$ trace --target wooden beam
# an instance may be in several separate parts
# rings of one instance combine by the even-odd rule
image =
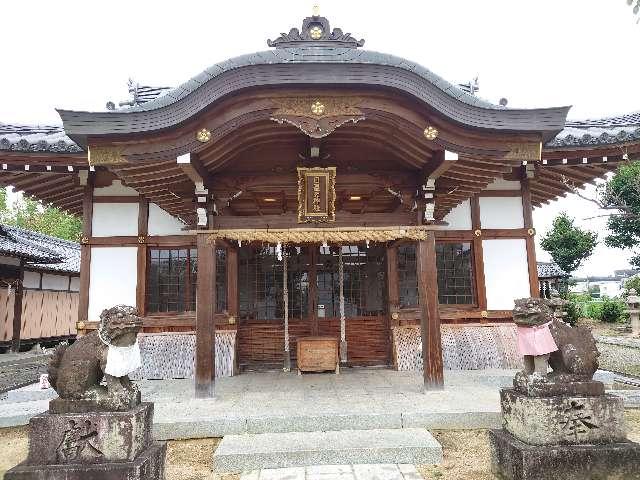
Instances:
[[[182,170],[196,185],[201,184],[206,188],[210,188],[213,184],[211,176],[195,154],[191,153],[186,153],[186,154],[178,156],[176,161]]]
[[[78,313],[78,322],[88,322],[89,293],[91,260],[91,247],[87,242],[92,235],[93,199],[93,195],[95,175],[90,173],[87,180],[87,185],[84,186],[84,192],[82,201],[83,217],[83,223],[81,253],[80,278]]]
[[[422,180],[424,181],[428,178],[433,179],[437,179],[445,172],[451,168],[458,160],[458,154],[444,150],[435,151],[432,158],[422,169]]]
[[[196,296],[196,329],[195,394],[197,398],[212,398],[214,394],[215,370],[215,324],[214,317],[216,301],[216,272],[215,241],[211,244],[207,243],[207,234],[198,234],[197,239],[198,263],[198,278]]]
[[[426,240],[418,241],[417,252],[417,266],[421,329],[423,365],[423,379],[425,391],[444,388],[443,374],[443,366],[438,298],[437,272],[436,263],[435,237],[434,232],[429,231]]]

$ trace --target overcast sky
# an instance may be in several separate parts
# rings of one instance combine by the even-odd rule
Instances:
[[[145,85],[177,86],[219,60],[268,48],[265,41],[302,24],[302,19],[311,13],[313,3],[319,3],[320,13],[330,19],[331,25],[366,40],[365,48],[390,53],[418,62],[448,80],[458,83],[480,76],[480,95],[494,102],[506,96],[510,107],[540,107],[573,105],[569,118],[592,118],[640,110],[640,64],[637,53],[640,29],[625,0],[465,0],[413,1],[339,0],[205,1],[64,1],[4,0],[2,6],[0,81],[0,122],[39,124],[61,123],[54,108],[90,110],[103,109],[107,100],[127,100],[126,83],[129,76]],[[604,220],[582,220],[598,214],[587,201],[569,197],[533,212],[538,233],[546,232],[554,215],[564,209],[603,236]],[[605,274],[627,266],[626,253],[601,247],[580,273]],[[548,258],[539,250],[539,260]]]

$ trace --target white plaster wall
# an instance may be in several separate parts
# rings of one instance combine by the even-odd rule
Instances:
[[[104,187],[98,187],[94,189],[93,196],[138,196],[138,192],[134,189],[130,187],[123,185],[121,180],[114,180],[110,186]]]
[[[20,260],[19,258],[4,256],[0,255],[0,264],[16,266],[20,266]]]
[[[69,277],[67,276],[51,274],[47,273],[42,273],[42,289],[47,290],[68,291],[69,285]]]
[[[522,239],[493,239],[482,241],[487,304],[488,310],[511,310],[514,306],[514,299],[528,297],[530,296],[528,265],[526,249],[526,241]]]
[[[186,234],[189,232],[183,231],[185,225],[177,218],[171,215],[154,203],[150,203],[149,206],[148,229],[148,234],[153,236],[170,235],[179,235]]]
[[[88,320],[97,321],[103,309],[120,304],[136,306],[137,266],[137,247],[93,247],[91,253],[89,299]]]
[[[73,277],[71,278],[70,287],[70,291],[74,292],[78,292],[80,289],[80,278],[78,277]]]
[[[136,203],[94,203],[93,207],[92,230],[92,236],[97,237],[120,236],[138,236],[138,217],[139,205]]]
[[[486,229],[512,229],[524,227],[523,206],[521,197],[479,197],[480,209],[480,216],[481,228]]]
[[[487,186],[486,190],[521,190],[521,185],[520,181],[512,181],[501,179],[496,179],[495,181]]]
[[[40,272],[25,271],[24,274],[23,285],[25,288],[38,289],[40,288]]]
[[[444,227],[445,230],[471,230],[472,228],[470,200],[466,200],[457,206],[442,219],[450,224]]]

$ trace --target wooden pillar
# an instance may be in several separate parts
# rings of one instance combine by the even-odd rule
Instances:
[[[482,311],[487,311],[487,303],[485,279],[483,255],[483,249],[482,230],[480,218],[480,203],[478,195],[471,197],[471,213],[472,229],[474,233],[472,242],[473,244],[473,254],[475,281],[475,287],[477,298],[478,308]],[[475,234],[479,231],[479,235]]]
[[[423,363],[423,377],[425,390],[442,389],[444,384],[443,377],[443,367],[439,310],[436,260],[435,237],[434,231],[429,231],[426,240],[418,241],[417,250],[417,269],[420,311],[422,347]]]
[[[147,248],[146,241],[148,234],[148,225],[149,203],[147,199],[141,197],[139,201],[138,230],[137,272],[136,305],[139,315],[146,316],[146,299],[147,267]]]
[[[13,321],[12,344],[11,350],[14,352],[20,352],[22,320],[23,292],[24,268],[25,261],[21,258],[14,296]]]
[[[229,315],[233,315],[237,324],[239,314],[238,279],[238,250],[231,246],[227,248],[227,303]]]
[[[530,188],[530,180],[526,177],[527,172],[523,168],[523,177],[521,181],[522,189],[522,201],[523,209],[524,227],[528,230],[528,234],[526,238],[526,246],[530,288],[530,296],[536,298],[540,296],[540,290],[537,269],[537,263],[535,247],[535,231],[533,227],[531,191]]]
[[[387,246],[386,252],[387,268],[387,291],[389,316],[391,320],[390,324],[393,326],[397,326],[399,324],[399,320],[393,319],[393,314],[398,313],[400,306],[400,300],[398,270],[398,251],[397,246],[393,245],[394,246]]]
[[[195,393],[197,398],[210,398],[214,396],[215,365],[215,322],[214,318],[216,299],[216,292],[215,285],[216,275],[215,242],[207,243],[207,234],[197,234],[198,268],[196,299],[196,343],[195,378]]]
[[[80,285],[79,290],[78,319],[79,327],[88,321],[89,293],[91,262],[91,250],[90,241],[92,234],[93,202],[94,178],[94,172],[89,172],[87,179],[87,183],[84,188],[83,199],[83,225],[81,243]]]

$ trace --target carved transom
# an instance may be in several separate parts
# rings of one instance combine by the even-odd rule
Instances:
[[[312,138],[322,138],[332,133],[335,129],[348,122],[356,123],[366,118],[359,107],[361,99],[354,97],[318,98],[314,97],[286,97],[273,99],[276,109],[270,119],[279,123],[287,123],[295,126]]]

